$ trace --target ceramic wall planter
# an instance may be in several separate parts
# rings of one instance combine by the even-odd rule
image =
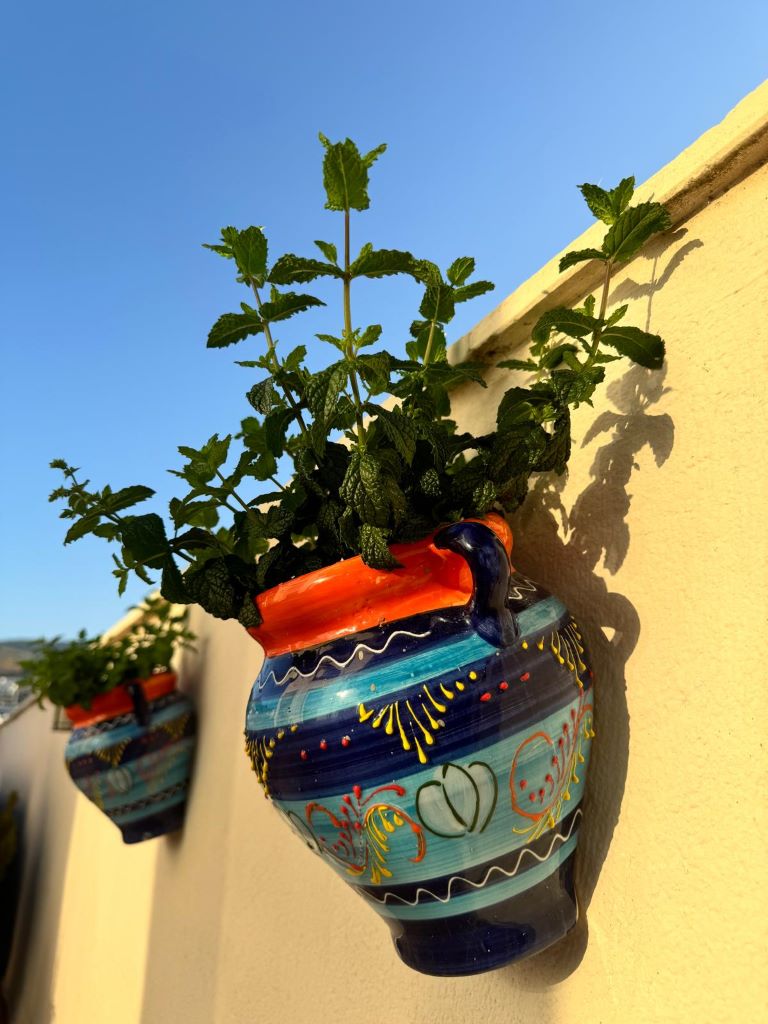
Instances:
[[[405,568],[389,573],[367,569],[357,557],[278,587],[258,598],[264,622],[251,633],[265,648],[266,660],[251,693],[246,716],[246,748],[259,779],[285,821],[387,921],[402,960],[417,970],[434,975],[463,975],[496,968],[542,950],[563,936],[577,920],[573,868],[592,727],[592,685],[580,630],[561,602],[510,568],[510,531],[499,517],[442,528],[431,540],[393,548]]]
[[[77,787],[118,826],[126,843],[135,843],[178,830],[182,827],[189,785],[195,741],[195,720],[191,702],[176,690],[176,675],[167,673],[126,684],[94,699],[89,709],[75,705],[65,709],[74,727],[66,748],[65,757],[68,770]]]

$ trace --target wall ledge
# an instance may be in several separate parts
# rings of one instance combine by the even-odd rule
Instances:
[[[701,136],[677,157],[637,188],[635,197],[641,201],[653,199],[667,205],[671,218],[670,232],[676,229],[710,203],[768,162],[768,84],[767,80],[747,96],[719,123]],[[532,327],[543,312],[557,305],[572,305],[599,286],[603,273],[602,265],[596,261],[579,265],[560,275],[558,268],[559,259],[567,250],[599,247],[604,228],[596,223],[570,244],[505,299],[488,315],[449,348],[449,360],[453,363],[468,359],[491,362],[528,343]]]

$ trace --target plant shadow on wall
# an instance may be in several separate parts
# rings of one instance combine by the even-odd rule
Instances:
[[[632,499],[626,489],[637,466],[636,455],[648,445],[658,466],[667,462],[674,443],[674,423],[669,415],[648,412],[669,389],[663,386],[664,371],[654,374],[636,366],[608,388],[608,396],[617,409],[597,416],[585,439],[583,447],[607,435],[609,440],[598,448],[590,472],[592,480],[568,511],[563,501],[564,478],[543,477],[535,484],[523,509],[513,521],[513,530],[520,539],[517,568],[558,593],[570,608],[581,609],[579,619],[587,637],[598,689],[596,724],[598,739],[593,748],[577,866],[577,890],[581,912],[578,923],[568,937],[507,975],[526,988],[544,989],[573,973],[585,953],[588,935],[586,913],[619,818],[627,771],[629,748],[629,718],[626,694],[625,667],[637,643],[641,626],[636,610],[626,596],[611,590],[600,570],[615,574],[624,562],[631,540],[626,519]]]

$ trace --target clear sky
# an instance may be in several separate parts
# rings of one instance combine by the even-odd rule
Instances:
[[[367,149],[385,140],[390,148],[372,171],[372,209],[353,222],[354,241],[410,250],[444,265],[459,255],[474,255],[480,275],[496,282],[497,291],[463,307],[453,326],[455,339],[585,228],[591,219],[574,186],[585,180],[611,186],[628,173],[643,181],[719,120],[767,75],[768,5],[764,2],[605,2],[389,2],[295,0],[291,3],[157,0],[41,0],[5,5],[0,32],[2,263],[0,278],[0,450],[0,638],[102,631],[147,591],[140,585],[118,598],[107,544],[92,538],[63,548],[64,525],[45,498],[57,481],[47,462],[61,456],[82,467],[96,485],[144,483],[158,490],[162,505],[173,493],[177,444],[200,445],[212,432],[229,433],[249,411],[243,395],[253,380],[232,361],[249,357],[249,342],[217,352],[204,348],[208,327],[242,299],[225,263],[199,245],[215,239],[222,224],[265,226],[273,255],[290,250],[309,255],[315,238],[339,241],[339,215],[323,211],[318,129],[334,139],[349,135]],[[388,346],[401,346],[418,302],[416,285],[393,278],[361,287],[354,302],[357,323],[383,322]],[[323,316],[296,318],[280,335],[292,345],[339,324],[339,302]]]

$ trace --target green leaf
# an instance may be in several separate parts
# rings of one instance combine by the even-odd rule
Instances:
[[[628,206],[634,193],[635,187],[635,180],[634,176],[630,176],[621,180],[619,184],[610,192],[610,198],[612,209],[617,218]]]
[[[661,337],[631,326],[623,327],[612,326],[606,327],[601,336],[601,341],[612,346],[622,355],[626,356],[639,365],[652,369],[659,369],[663,364],[665,353],[665,346]]]
[[[574,338],[580,338],[593,331],[597,325],[597,320],[576,310],[565,307],[558,307],[543,314],[536,323],[532,331],[533,342],[546,343],[553,329]]]
[[[378,352],[358,356],[353,364],[364,381],[371,395],[376,395],[388,391],[390,380],[391,358],[387,352]]]
[[[303,345],[299,345],[293,349],[283,361],[283,369],[289,372],[296,372],[300,369],[301,365],[307,354],[307,348]]]
[[[311,307],[324,306],[324,302],[310,295],[290,292],[280,293],[274,290],[269,300],[264,302],[261,307],[261,315],[265,321],[273,322],[287,319]]]
[[[123,525],[122,540],[123,547],[133,559],[151,568],[161,568],[170,552],[169,544],[162,519],[156,514],[150,513],[144,515],[126,518]]]
[[[333,264],[338,264],[338,257],[337,248],[334,244],[320,240],[316,240],[314,244],[317,246],[329,262]]]
[[[419,308],[420,315],[427,321],[434,320],[445,325],[452,320],[455,313],[454,290],[451,286],[442,282],[434,286],[428,286]]]
[[[70,527],[65,536],[64,543],[66,545],[94,531],[99,526],[101,518],[97,512],[93,512],[82,516],[79,520]]]
[[[221,236],[220,243],[216,244],[203,244],[203,247],[212,251],[225,258],[230,259],[234,258],[232,243],[236,239],[238,232],[236,228],[230,226],[221,229],[220,236]]]
[[[471,501],[474,510],[479,516],[489,511],[495,500],[496,494],[496,487],[492,481],[487,480],[478,485],[473,492]]]
[[[578,347],[570,343],[565,343],[556,346],[548,350],[544,355],[541,361],[541,368],[546,369],[552,369],[557,367],[565,360],[568,353],[574,353],[578,351]]]
[[[622,320],[628,309],[628,305],[625,304],[617,308],[606,321],[606,327],[611,327],[618,323],[621,319]]]
[[[587,183],[578,186],[590,210],[596,218],[609,225],[614,223],[616,216],[613,210],[609,193],[604,189],[596,185]]]
[[[606,235],[602,246],[604,254],[616,262],[626,261],[636,254],[653,235],[669,227],[670,221],[667,211],[661,204],[649,202],[627,209],[619,216]]]
[[[370,325],[356,335],[355,344],[356,350],[376,343],[380,338],[382,331],[382,325]]]
[[[361,250],[357,257],[350,266],[350,273],[353,278],[358,277],[376,278],[403,273],[413,273],[414,257],[408,252],[386,249],[374,250],[369,242]]]
[[[118,512],[150,498],[155,494],[155,491],[145,486],[137,485],[124,488],[110,495],[108,499],[104,502],[105,509],[112,513]]]
[[[274,406],[281,403],[272,378],[268,378],[253,385],[247,393],[247,400],[256,411],[265,415],[269,413]]]
[[[324,432],[331,422],[338,403],[338,399],[347,381],[348,373],[345,363],[341,361],[309,377],[305,383],[305,391],[307,403],[316,423],[320,424]]]
[[[537,472],[554,472],[559,475],[565,471],[570,455],[571,447],[570,422],[570,413],[566,405],[554,421],[552,433],[548,437],[545,450],[533,468]]]
[[[271,269],[268,279],[271,284],[286,285],[299,283],[303,284],[320,277],[327,276],[339,278],[343,277],[343,271],[332,263],[328,263],[315,259],[302,257],[292,254],[285,254],[278,259]]]
[[[264,330],[264,326],[261,315],[255,310],[243,304],[244,312],[223,314],[216,322],[209,332],[207,340],[207,347],[212,348],[224,347],[240,341],[251,335],[259,334]]]
[[[389,512],[383,486],[382,476],[377,461],[370,452],[357,450],[351,456],[340,490],[341,499],[355,511],[363,522],[384,527],[388,526]]]
[[[434,468],[429,468],[423,473],[419,479],[419,487],[424,494],[430,497],[440,497],[441,493],[440,478],[437,472]]]
[[[360,528],[360,543],[362,559],[365,564],[372,568],[389,570],[403,567],[392,554],[387,544],[387,540],[390,531],[365,523]]]
[[[160,593],[170,603],[181,604],[189,603],[189,597],[184,583],[184,579],[173,558],[169,555],[164,562],[162,570]]]
[[[454,302],[459,303],[467,301],[493,290],[495,287],[493,283],[489,281],[479,281],[464,286],[455,288],[453,292],[453,296]]]
[[[588,369],[577,371],[569,369],[561,369],[554,372],[550,380],[551,385],[557,400],[562,405],[578,405],[582,402],[589,402],[596,387],[604,378],[605,372],[601,366],[593,366]]]
[[[333,143],[320,132],[319,137],[325,149],[323,164],[323,182],[327,198],[326,209],[339,211],[364,210],[369,208],[368,183],[368,172],[374,161],[386,150],[386,145],[381,145],[362,156],[355,143],[348,138],[341,142]]]
[[[449,282],[455,286],[461,286],[474,273],[475,267],[475,260],[470,257],[458,257],[450,266],[447,271],[447,277]]]
[[[398,407],[388,410],[380,407],[375,422],[379,424],[390,442],[406,464],[411,465],[416,452],[417,434],[416,427],[412,418],[404,414]]]
[[[254,281],[257,286],[262,285],[266,279],[267,269],[267,240],[261,227],[251,226],[239,232],[231,247],[232,253],[240,273],[247,282]]]
[[[575,250],[567,252],[561,259],[559,263],[559,271],[562,272],[574,265],[586,261],[595,259],[605,261],[607,256],[600,250],[593,248],[589,248],[581,250]]]

